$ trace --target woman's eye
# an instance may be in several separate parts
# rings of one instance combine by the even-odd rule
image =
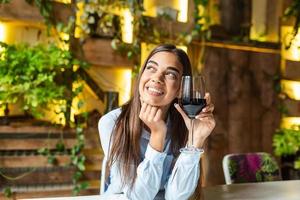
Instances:
[[[151,66],[146,66],[146,70],[151,71],[155,71],[155,68]]]
[[[177,74],[173,72],[167,72],[166,74],[168,78],[172,79],[173,80],[177,79]]]

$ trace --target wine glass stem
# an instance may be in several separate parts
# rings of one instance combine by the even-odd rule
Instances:
[[[194,120],[192,117],[191,122],[191,147],[194,147],[194,139],[193,134],[194,124]]]

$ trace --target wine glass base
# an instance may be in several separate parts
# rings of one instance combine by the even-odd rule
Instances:
[[[193,147],[183,147],[185,148],[181,148],[179,151],[182,153],[192,153],[190,154],[196,153],[200,153],[200,154],[204,153],[204,150],[199,148]]]

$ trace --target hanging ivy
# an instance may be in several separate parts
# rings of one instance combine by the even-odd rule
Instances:
[[[295,20],[293,30],[292,37],[289,41],[288,44],[286,44],[285,48],[288,49],[290,48],[295,38],[299,31],[300,25],[300,0],[293,0],[290,6],[287,8],[286,9],[284,13],[284,18],[289,18],[293,17]]]

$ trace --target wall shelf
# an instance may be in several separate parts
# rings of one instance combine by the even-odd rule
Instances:
[[[95,66],[106,66],[110,67],[113,66],[120,67],[131,68],[134,66],[133,62],[128,60],[126,56],[122,56],[115,51],[111,46],[111,40],[109,39],[102,39],[88,38],[84,43],[82,48],[84,53],[84,59],[91,64]]]
[[[25,25],[30,26],[36,26],[40,27],[45,26],[44,23],[44,19],[41,15],[39,10],[38,7],[30,5],[24,0],[13,0],[9,3],[5,4],[0,4],[0,21]],[[71,8],[69,5],[56,2],[52,2],[53,8],[53,14],[58,21],[67,22],[67,21],[69,17],[72,13]]]

